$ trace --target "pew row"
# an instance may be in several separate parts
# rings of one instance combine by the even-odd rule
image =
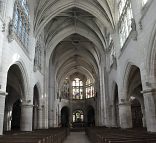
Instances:
[[[42,130],[38,130],[22,134],[10,135],[6,135],[0,136],[0,143],[62,143],[64,141],[68,134],[69,130],[66,128],[51,128],[53,129]]]
[[[130,129],[128,130],[116,128],[108,128],[104,127],[102,128],[87,128],[86,130],[86,134],[87,134],[89,138],[92,143],[156,143],[156,134],[148,133],[147,131],[143,130],[134,130]]]

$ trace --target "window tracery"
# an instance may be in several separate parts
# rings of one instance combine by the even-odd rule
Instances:
[[[72,91],[73,99],[83,99],[83,84],[82,80],[78,79],[80,78],[75,78],[72,82]]]
[[[14,6],[14,10],[13,19],[10,23],[9,32],[9,41],[12,41],[14,39],[14,35],[15,35],[17,40],[20,41],[21,44],[26,48],[28,47],[29,39],[30,24],[29,11],[27,0],[16,0]]]
[[[130,33],[132,29],[131,25],[131,21],[133,17],[132,11],[131,4],[130,0],[120,0],[118,1],[119,15],[119,21],[118,25],[119,27],[119,31],[120,41],[121,47],[123,46]]]
[[[84,120],[84,114],[82,110],[75,110],[77,111],[73,112],[73,122],[83,122]]]
[[[4,23],[4,19],[6,8],[7,0],[0,0],[0,17]]]
[[[61,98],[65,99],[69,99],[70,91],[69,87],[70,87],[68,78],[66,78],[63,84],[62,90],[61,93]]]
[[[115,61],[116,57],[115,49],[114,46],[112,46],[110,56],[110,66],[112,66]]]
[[[86,81],[86,99],[89,98],[91,98],[95,96],[94,84],[90,82],[92,81],[89,79]]]
[[[39,40],[38,40],[36,44],[35,51],[34,65],[36,71],[38,69],[40,72],[41,70],[41,61],[42,51],[41,53],[42,48],[40,43]]]
[[[0,14],[1,18],[3,14],[3,2],[4,1],[0,0]]]

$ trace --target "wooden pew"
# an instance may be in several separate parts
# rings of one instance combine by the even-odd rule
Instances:
[[[0,136],[0,143],[62,143],[68,134],[68,130],[66,129],[54,128],[52,129],[42,130],[38,130],[31,132],[22,134],[12,135],[8,135]]]
[[[89,128],[91,129],[86,129],[86,133],[90,139],[92,143],[119,143],[117,142],[125,143],[123,142],[128,143],[132,143],[130,142],[138,143],[136,142],[141,143],[139,142],[146,143],[154,143],[154,142],[156,143],[156,134],[150,134],[144,131],[142,132],[138,132],[134,130],[126,130],[118,129],[110,128],[112,129],[106,128]]]

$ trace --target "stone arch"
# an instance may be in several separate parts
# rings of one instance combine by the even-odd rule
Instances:
[[[138,127],[134,125],[135,121],[137,122],[139,121],[144,122],[139,124],[141,125],[142,123],[142,127],[145,126],[145,111],[144,102],[144,98],[141,92],[142,90],[142,84],[140,68],[135,65],[131,63],[128,63],[125,74],[124,80],[124,84],[123,86],[125,90],[124,92],[125,96],[123,99],[124,100],[123,102],[131,105],[131,109],[129,110],[130,112],[126,114],[130,114],[128,115],[131,116],[131,120],[133,128],[134,127]],[[140,102],[140,106],[135,106],[132,101],[134,100],[132,99],[136,99]],[[141,116],[134,116],[135,113],[133,112],[139,112],[137,113]],[[135,111],[133,107],[139,107],[135,109]],[[133,118],[138,117],[135,119]],[[140,112],[141,110],[141,114]]]
[[[7,74],[7,81],[6,90],[8,94],[8,96],[6,96],[5,106],[5,110],[4,119],[5,117],[4,124],[4,131],[9,131],[13,129],[20,130],[21,130],[21,128],[22,122],[21,124],[22,117],[21,112],[22,114],[21,108],[22,102],[24,102],[28,93],[28,85],[27,80],[28,82],[26,71],[22,63],[18,61],[19,62],[16,62],[10,66],[9,66]]]
[[[74,128],[77,127],[84,127],[84,119],[85,113],[83,109],[77,108],[73,110],[72,113],[73,120],[72,121],[72,125]],[[80,114],[77,114],[78,113]]]
[[[155,49],[156,45],[156,23],[155,23],[152,30],[149,43],[148,49],[146,57],[146,63],[145,67],[146,65],[146,71],[147,69],[146,73],[147,71],[147,75],[156,77],[156,70],[155,72],[156,66],[156,47]]]
[[[125,90],[126,93],[127,91],[128,83],[128,79],[131,72],[134,68],[138,68],[140,72],[140,70],[139,65],[138,67],[135,63],[128,61],[124,69],[124,73],[122,85],[124,90]]]
[[[118,90],[118,86],[116,82],[114,80],[113,85],[113,86],[112,90],[113,88],[112,92],[113,90],[112,95],[113,93],[112,99],[113,97],[112,102],[112,107],[111,110],[112,108],[111,114],[112,112],[112,126],[115,127],[119,127],[119,99]]]
[[[57,3],[52,7],[51,8],[52,11],[51,11],[49,15],[45,17],[42,11],[41,14],[43,15],[38,15],[40,16],[36,17],[35,29],[36,33],[35,35],[39,35],[39,34],[43,27],[45,27],[46,24],[53,18],[59,14],[59,13],[71,8],[75,7],[86,11],[90,13],[98,19],[103,23],[104,23],[110,28],[108,29],[112,29],[114,28],[114,24],[112,19],[112,15],[108,14],[103,8],[104,12],[100,11],[100,9],[97,9],[95,5],[96,4],[89,3],[89,2],[87,3],[84,1],[75,2],[77,1],[70,2],[72,1],[63,3],[60,4],[59,0],[58,3]],[[43,8],[46,12],[46,8],[45,9]],[[101,13],[105,13],[104,15]],[[45,5],[43,6],[47,7]],[[48,13],[50,11],[49,9]],[[106,15],[108,16],[105,16]],[[106,17],[108,18],[105,18]]]
[[[95,110],[93,106],[91,105],[90,104],[87,108],[87,125],[88,127],[92,127],[95,126]]]
[[[28,91],[29,87],[29,80],[28,75],[25,64],[24,63],[21,59],[20,61],[16,61],[8,67],[7,71],[9,71],[10,67],[14,65],[17,65],[20,70],[23,80],[24,87],[24,91],[23,96],[24,94],[23,100],[26,100],[27,96],[28,94],[29,96],[29,89]]]
[[[39,83],[35,84],[35,85],[33,89],[34,90],[33,93],[33,123],[32,126],[33,124],[33,129],[38,129],[39,127],[39,114],[40,100],[40,92]]]
[[[94,51],[96,51],[96,55],[94,55],[95,58],[97,63],[99,63],[101,60],[101,56],[104,52],[103,47],[100,40],[91,33],[87,33],[89,32],[87,30],[80,27],[77,28],[77,30],[75,30],[74,26],[71,26],[63,30],[56,34],[50,42],[49,44],[48,42],[48,49],[49,47],[47,62],[47,64],[49,60],[54,49],[58,44],[59,43],[64,39],[69,36],[76,33],[82,36],[87,38],[88,39],[93,42],[93,44],[98,48]]]
[[[139,99],[136,97],[136,98],[131,100],[131,105],[132,119],[132,123],[133,127],[132,125],[133,128],[143,127],[143,122],[142,117],[143,115],[141,107],[141,103]]]
[[[39,97],[39,106],[41,104],[40,101],[41,95],[42,97],[41,85],[39,81],[33,86],[36,86],[38,91]]]
[[[56,66],[56,73],[57,73],[57,71],[59,71],[61,69],[61,71],[65,71],[60,68],[63,67],[63,65],[65,65],[67,60],[68,60],[68,63],[70,63],[69,65],[71,66],[72,63],[73,57],[75,53],[70,52],[69,55],[66,55],[66,56],[62,56],[62,58],[61,58],[62,60],[59,61],[59,64],[57,64],[57,66]],[[96,61],[94,59],[91,59],[91,57],[86,57],[85,55],[88,53],[84,51],[83,53],[82,52],[80,56],[82,56],[82,59],[81,59],[83,61],[84,60],[84,56],[86,61],[83,62],[86,62],[87,65],[89,61],[95,67],[95,73],[98,73],[98,65],[96,64]],[[70,62],[69,59],[72,58]],[[88,61],[87,63],[86,61]],[[85,67],[87,67],[86,65]]]
[[[69,127],[69,108],[67,106],[63,106],[65,107],[62,107],[61,112],[61,126],[64,127]]]
[[[75,73],[76,72],[78,71],[75,69],[71,69],[71,71],[67,73],[66,73],[60,77],[59,76],[58,82],[57,82],[60,87],[63,83],[66,77],[67,77]],[[80,68],[78,67],[77,69],[82,73],[86,73],[84,74],[86,77],[90,77],[91,79],[95,79],[94,78],[90,72],[86,69],[82,67]]]

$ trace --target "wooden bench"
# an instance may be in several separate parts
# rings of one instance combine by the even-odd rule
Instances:
[[[56,128],[52,129],[42,130],[38,130],[31,132],[22,134],[12,135],[8,135],[0,136],[0,143],[62,143],[68,134],[68,130],[67,129],[59,128]]]
[[[86,129],[86,133],[90,139],[92,143],[132,143],[130,142],[134,143],[138,143],[136,142],[141,143],[141,142],[144,143],[154,143],[154,142],[156,143],[156,134],[150,134],[144,131],[140,132],[138,132],[134,130],[127,130],[117,129],[111,128],[113,129],[107,128],[89,128],[91,129]]]

